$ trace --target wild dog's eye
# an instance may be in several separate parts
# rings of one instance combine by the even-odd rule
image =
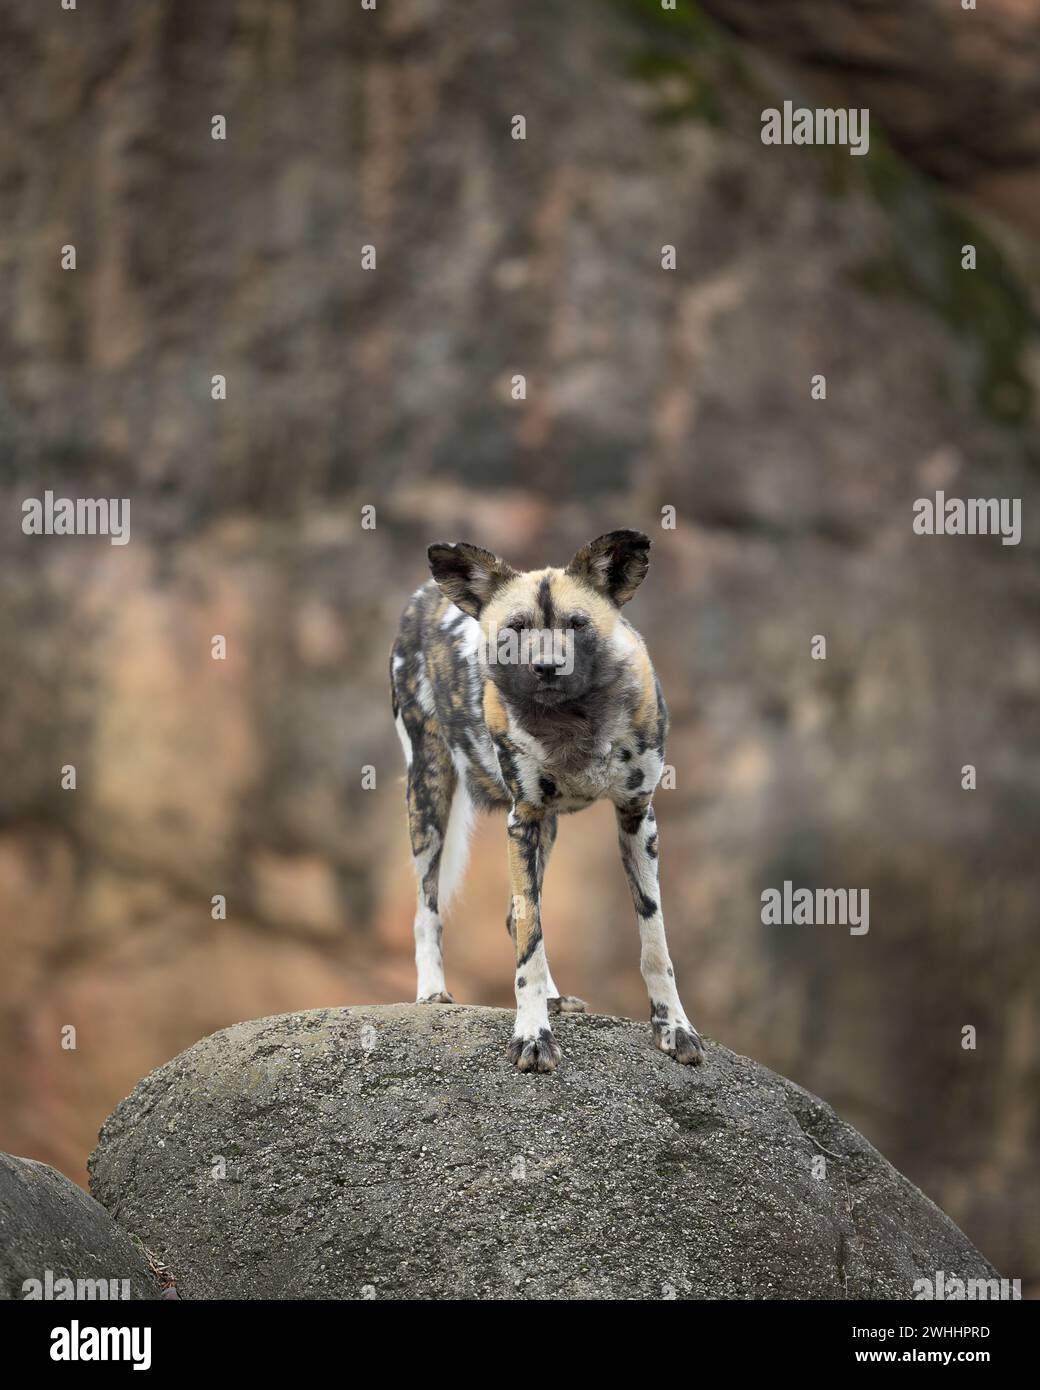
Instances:
[[[589,620],[586,615],[579,613],[575,613],[570,616],[568,624],[572,629],[581,629],[587,627]]]
[[[511,618],[505,625],[507,629],[518,632],[524,630],[527,625],[525,619],[522,615],[518,615]]]

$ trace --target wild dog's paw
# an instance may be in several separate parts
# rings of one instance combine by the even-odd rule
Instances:
[[[683,1065],[700,1065],[704,1059],[704,1044],[698,1033],[688,1021],[678,1024],[672,1024],[654,1019],[653,1026],[655,1045]]]
[[[507,1052],[510,1059],[521,1072],[535,1071],[545,1073],[554,1071],[562,1057],[562,1051],[549,1028],[542,1028],[537,1037],[529,1038],[514,1036],[509,1042]]]
[[[548,1013],[552,1014],[585,1013],[587,1009],[586,1001],[574,996],[556,996],[547,998]]]
[[[419,998],[417,1002],[421,1004],[454,1004],[455,1001],[452,995],[446,991],[442,991]]]

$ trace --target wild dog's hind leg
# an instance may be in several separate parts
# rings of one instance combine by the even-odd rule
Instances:
[[[412,747],[407,773],[407,802],[410,839],[417,882],[417,900],[414,927],[417,974],[417,1001],[427,1003],[454,1003],[446,988],[443,969],[441,905],[439,901],[439,886],[442,858],[456,783],[455,773],[447,747],[428,719],[411,726],[406,713],[404,723]]]
[[[703,1057],[703,1044],[696,1030],[689,1021],[679,999],[665,934],[658,878],[658,839],[655,815],[648,797],[641,797],[616,805],[621,855],[637,915],[641,944],[641,971],[649,994],[652,1024],[656,1046],[684,1064],[699,1064]]]
[[[514,1032],[508,1050],[510,1058],[521,1071],[551,1072],[563,1055],[548,1024],[548,971],[542,937],[540,910],[540,891],[544,868],[543,837],[551,835],[545,824],[547,817],[540,809],[518,804],[510,811],[507,825],[511,891],[510,927],[514,942],[516,963],[515,984],[517,1011]]]

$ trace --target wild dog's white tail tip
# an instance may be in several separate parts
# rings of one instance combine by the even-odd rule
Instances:
[[[438,890],[438,907],[441,914],[447,909],[460,884],[468,860],[470,836],[474,818],[474,806],[464,781],[460,779],[456,784],[444,840],[440,868]]]

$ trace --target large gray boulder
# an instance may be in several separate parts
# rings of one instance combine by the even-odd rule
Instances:
[[[141,1250],[96,1201],[49,1165],[0,1152],[0,1299],[11,1300],[46,1297],[60,1299],[158,1299],[161,1291]]]
[[[683,1068],[653,1048],[648,1025],[602,1016],[569,1016],[554,1021],[565,1059],[552,1076],[520,1075],[504,1056],[512,1016],[487,1008],[397,1005],[307,1012],[243,1023],[210,1036],[144,1079],[107,1121],[89,1163],[92,1191],[120,1223],[133,1230],[172,1267],[182,1296],[200,1298],[908,1298],[918,1277],[994,1277],[995,1271],[950,1220],[821,1100],[767,1069],[712,1043],[702,1068]]]

